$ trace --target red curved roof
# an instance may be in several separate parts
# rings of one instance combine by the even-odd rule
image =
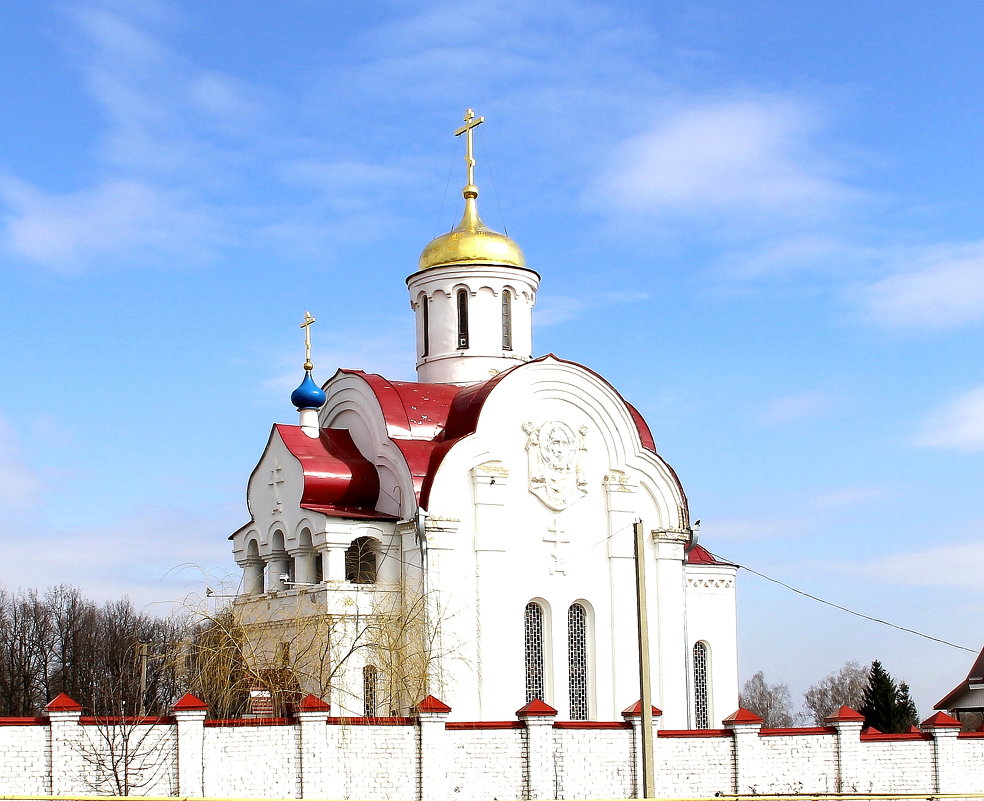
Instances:
[[[620,399],[618,392],[599,375],[577,363],[560,359],[551,354],[503,371],[487,381],[462,387],[451,385],[387,380],[381,375],[346,369],[338,372],[363,378],[377,399],[391,440],[401,451],[410,472],[418,502],[426,508],[434,477],[444,457],[457,441],[475,432],[485,401],[500,381],[515,370],[549,359],[584,369],[608,385]],[[305,485],[302,507],[336,516],[382,516],[374,509],[379,491],[378,476],[373,465],[360,455],[346,430],[324,429],[319,439],[308,438],[297,426],[277,425],[277,429],[291,452],[303,464]],[[634,423],[643,448],[656,454],[653,436],[643,417],[634,407],[622,399]],[[674,471],[668,466],[686,504],[686,496]]]
[[[322,429],[318,438],[308,437],[299,426],[276,424],[275,429],[290,452],[301,465],[304,482],[300,507],[332,516],[380,519],[388,516],[377,512],[375,508],[379,493],[379,479],[375,466],[363,457],[352,440],[348,431],[343,429]]]
[[[720,565],[724,566],[736,566],[731,563],[720,560],[700,545],[694,545],[687,553],[687,560],[688,564]]]

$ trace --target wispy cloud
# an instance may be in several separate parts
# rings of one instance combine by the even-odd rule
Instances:
[[[18,512],[33,508],[37,505],[42,487],[41,477],[28,465],[24,457],[20,441],[15,431],[6,418],[0,415],[0,516],[4,510],[8,512]]]
[[[209,217],[176,194],[142,182],[126,180],[110,180],[74,193],[48,194],[20,181],[9,179],[0,182],[0,195],[7,209],[4,219],[3,241],[9,251],[27,260],[57,270],[70,271],[107,259],[138,259],[160,264],[179,249],[185,262],[204,257],[210,246],[221,239],[219,228]]]
[[[984,562],[984,539],[976,541],[942,545],[905,553],[890,554],[861,564],[856,562],[842,564],[836,567],[844,572],[856,574],[876,582],[920,586],[945,586],[984,589],[984,573],[979,569]]]
[[[928,447],[976,452],[984,451],[984,385],[962,393],[929,414],[915,440],[917,445]]]
[[[984,319],[984,241],[944,244],[895,258],[893,274],[854,290],[856,298],[867,317],[877,324],[889,327],[936,330],[952,328]]]
[[[825,159],[816,141],[820,115],[796,98],[766,96],[705,102],[675,111],[659,123],[619,146],[596,189],[607,202],[622,210],[705,217],[726,213],[743,216],[768,214],[785,217],[819,213],[834,204],[844,202],[855,194],[840,178],[832,163]]]
[[[702,536],[707,535],[707,542],[730,541],[738,541],[742,542],[795,537],[809,530],[809,524],[805,519],[789,517],[749,517],[723,518],[703,521]]]
[[[646,293],[623,290],[596,293],[590,297],[549,294],[539,296],[534,312],[536,328],[560,324],[581,317],[589,308],[602,308],[643,301],[650,296]]]
[[[817,417],[830,411],[835,403],[834,399],[829,393],[818,391],[809,391],[770,399],[759,412],[756,417],[757,422],[763,425],[779,425]]]

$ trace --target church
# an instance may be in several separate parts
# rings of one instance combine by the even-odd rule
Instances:
[[[472,132],[485,119],[469,110],[455,135],[465,137],[466,180],[460,224],[427,244],[406,281],[416,334],[416,382],[398,381],[358,369],[340,369],[321,387],[312,377],[310,313],[303,322],[307,351],[303,379],[290,398],[299,416],[296,425],[275,424],[247,487],[250,521],[230,537],[243,580],[232,609],[252,635],[255,660],[296,676],[297,689],[330,702],[333,715],[360,717],[401,716],[428,695],[451,707],[452,721],[507,721],[525,704],[540,700],[571,721],[614,721],[640,698],[633,526],[643,524],[652,697],[666,728],[713,728],[738,706],[735,588],[736,566],[717,560],[698,543],[682,482],[657,450],[654,434],[639,412],[593,369],[554,355],[533,356],[533,310],[540,279],[514,240],[485,226],[478,212]]]

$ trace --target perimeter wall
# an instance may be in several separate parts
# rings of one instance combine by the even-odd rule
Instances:
[[[415,799],[635,798],[639,793],[641,741],[638,716],[618,722],[563,722],[548,714],[530,714],[511,721],[473,723],[448,720],[447,711],[421,711],[417,717],[372,720],[331,718],[327,710],[298,712],[296,719],[207,721],[204,709],[176,711],[172,718],[100,720],[82,717],[78,711],[50,711],[47,717],[0,719],[0,796],[116,792],[113,782],[123,780],[132,795],[310,798]],[[720,730],[658,731],[655,741],[656,794],[666,797],[712,797],[717,793],[984,793],[984,733],[965,733],[931,718],[920,731],[901,735],[862,734],[859,720],[840,720],[825,728],[764,729],[757,723],[730,723]]]

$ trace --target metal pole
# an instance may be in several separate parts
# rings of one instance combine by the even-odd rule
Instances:
[[[641,706],[642,765],[643,781],[643,798],[654,798],[653,725],[649,651],[648,622],[646,595],[645,569],[644,530],[641,520],[634,523],[634,548],[635,564],[639,659]]]

